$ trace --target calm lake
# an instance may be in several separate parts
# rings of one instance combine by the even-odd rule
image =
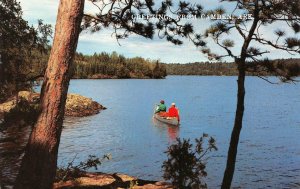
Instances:
[[[236,100],[236,77],[198,76],[169,76],[166,80],[72,80],[70,86],[69,93],[77,93],[92,98],[108,108],[95,116],[80,118],[66,118],[64,124],[59,151],[58,166],[65,166],[76,157],[75,162],[79,162],[86,159],[90,155],[102,156],[106,154],[111,154],[113,159],[103,162],[98,171],[105,172],[120,172],[146,179],[162,180],[161,164],[167,159],[165,152],[168,146],[174,143],[176,137],[194,139],[206,133],[215,138],[217,142],[218,151],[210,153],[207,168],[208,175],[205,180],[209,188],[219,188],[221,183],[225,167],[228,147],[234,119]],[[299,140],[300,132],[300,84],[289,84],[273,85],[255,77],[246,77],[246,100],[244,124],[241,134],[236,167],[233,183],[233,188],[300,188],[300,144]],[[152,119],[154,107],[163,98],[168,106],[174,101],[179,106],[181,117],[181,124],[179,128],[159,124]]]
[[[225,166],[228,147],[234,118],[236,102],[236,77],[194,76],[170,76],[163,80],[72,80],[69,91],[93,98],[108,108],[97,115],[83,118],[66,118],[59,151],[59,166],[65,165],[76,157],[76,162],[86,159],[91,154],[101,156],[105,154],[112,154],[112,159],[103,163],[99,170],[105,172],[121,172],[147,179],[161,180],[162,173],[161,166],[163,161],[167,159],[165,152],[168,146],[173,143],[176,137],[194,139],[205,133],[215,137],[219,151],[211,153],[207,166],[208,175],[206,179],[209,188],[216,188],[220,186]],[[289,84],[273,85],[255,77],[246,77],[246,102],[244,124],[241,135],[233,184],[234,187],[249,188],[300,188],[300,147],[299,143],[300,129],[300,84]],[[181,126],[176,128],[158,124],[152,118],[154,106],[161,99],[165,100],[168,106],[175,101],[181,114]]]

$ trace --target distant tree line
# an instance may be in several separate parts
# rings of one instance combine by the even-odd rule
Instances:
[[[208,62],[196,62],[194,63],[181,64],[177,63],[165,64],[166,69],[168,75],[212,75],[223,76],[221,75],[230,76],[238,75],[237,64],[233,63],[221,62],[214,63]],[[275,75],[268,71],[270,70],[262,69],[266,66],[270,67],[270,68],[279,70],[284,72],[291,76],[300,76],[300,59],[278,59],[276,60],[266,61],[262,64],[266,65],[260,67],[250,61],[247,65],[249,67],[247,75]]]
[[[75,61],[73,65],[73,78],[90,78],[94,79],[117,78],[123,79],[126,78],[152,78],[156,79],[165,78],[167,74],[165,65],[158,63],[159,62],[139,57],[130,58],[126,58],[122,55],[117,54],[116,52],[108,53],[103,52],[101,53],[96,53],[93,55],[84,55],[81,53],[77,53],[75,57]]]
[[[198,62],[194,63],[180,64],[178,63],[166,64],[167,71],[168,75],[236,75],[237,71],[236,65],[232,63],[219,63],[201,62]]]

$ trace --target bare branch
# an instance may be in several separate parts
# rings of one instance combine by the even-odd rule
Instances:
[[[265,77],[258,75],[254,75],[264,80],[265,81],[266,81],[271,84],[281,84],[278,82],[273,82],[268,79]]]
[[[133,0],[129,0],[129,2],[127,6],[123,8],[121,13],[120,16],[121,20],[123,18],[124,14],[127,10],[131,9],[132,3],[133,5]]]
[[[235,22],[235,26],[237,30],[244,39],[246,39],[246,37],[244,33],[242,31],[238,24]]]

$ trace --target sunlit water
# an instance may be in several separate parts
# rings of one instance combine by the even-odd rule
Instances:
[[[209,188],[218,188],[221,183],[225,166],[230,136],[233,125],[236,102],[236,77],[170,76],[163,80],[72,80],[69,91],[93,98],[108,108],[97,115],[83,118],[67,118],[64,123],[64,128],[61,139],[58,162],[59,166],[64,166],[76,156],[75,162],[79,162],[87,158],[89,154],[101,156],[105,154],[112,154],[112,159],[104,162],[98,170],[105,172],[121,172],[147,179],[162,180],[161,164],[167,158],[165,152],[168,146],[173,143],[176,137],[194,139],[206,132],[217,140],[218,152],[211,152],[207,167],[208,175],[206,179]],[[272,85],[258,78],[252,77],[247,77],[246,84],[246,100],[244,124],[241,134],[233,186],[243,188],[300,188],[300,147],[299,143],[300,129],[300,84],[292,84]],[[165,99],[167,106],[175,101],[180,110],[181,118],[181,124],[179,128],[170,127],[153,122],[152,117],[154,106],[160,99]]]

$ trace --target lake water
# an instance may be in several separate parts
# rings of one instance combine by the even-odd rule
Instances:
[[[103,156],[105,154],[111,154],[113,159],[103,162],[98,171],[107,172],[120,172],[140,177],[144,179],[162,180],[161,166],[163,161],[167,159],[165,152],[168,146],[174,143],[175,137],[195,139],[206,133],[215,138],[217,142],[218,152],[211,152],[207,167],[208,175],[206,179],[209,188],[219,188],[224,172],[229,141],[233,125],[236,102],[236,77],[198,76],[170,76],[163,80],[71,80],[69,92],[76,93],[92,98],[109,108],[96,115],[82,118],[66,118],[63,129],[59,151],[58,166],[64,166],[76,157],[75,162],[79,162],[91,155]],[[299,140],[300,132],[300,84],[290,84],[272,85],[256,77],[246,77],[246,100],[244,124],[241,134],[233,185],[236,188],[300,188],[300,144]],[[168,106],[175,101],[180,110],[181,118],[181,124],[179,128],[159,124],[153,121],[152,117],[154,106],[161,99],[165,100]]]
[[[59,165],[65,165],[73,159],[77,153],[76,162],[86,159],[89,154],[101,156],[108,153],[112,155],[112,159],[103,163],[99,170],[106,172],[121,172],[147,179],[161,180],[162,173],[161,166],[163,161],[167,159],[165,152],[168,146],[173,143],[176,137],[194,139],[206,132],[217,140],[218,151],[211,153],[207,166],[208,175],[206,179],[209,188],[216,188],[220,186],[225,166],[228,147],[234,118],[236,102],[236,77],[170,76],[163,80],[72,80],[69,91],[93,98],[108,108],[97,115],[83,118],[66,118],[59,151]],[[300,84],[290,84],[272,85],[256,77],[246,77],[246,100],[244,124],[241,134],[236,167],[233,183],[233,187],[250,188],[300,188],[300,144],[299,140],[300,132]],[[152,116],[154,106],[160,99],[164,99],[168,105],[175,101],[181,112],[181,126],[177,128],[160,125],[153,121]]]

